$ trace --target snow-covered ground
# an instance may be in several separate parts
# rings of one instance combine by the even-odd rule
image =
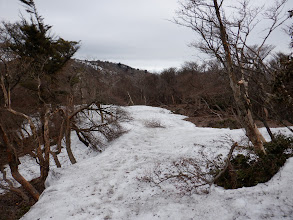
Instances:
[[[217,219],[222,220],[243,219],[293,219],[293,158],[289,159],[275,177],[267,183],[248,188],[243,188],[235,190],[225,190],[220,187],[212,186],[209,194],[196,194],[186,195],[178,194],[171,183],[165,182],[160,188],[149,183],[140,181],[139,179],[152,173],[153,169],[159,164],[167,165],[171,162],[183,157],[190,158],[197,158],[200,162],[203,154],[210,160],[221,154],[226,156],[233,141],[242,142],[247,141],[242,130],[202,128],[197,127],[191,123],[183,120],[185,116],[175,115],[164,109],[144,106],[124,107],[133,119],[122,123],[122,126],[129,131],[110,143],[104,152],[99,154],[86,150],[73,135],[74,152],[79,162],[74,165],[68,165],[58,169],[53,167],[46,182],[46,188],[40,199],[22,219],[27,220],[46,220],[52,219],[56,220],[105,219],[126,220],[135,219],[139,220],[166,219],[182,220],[201,219]],[[286,129],[279,128],[272,131],[286,133]],[[29,168],[23,168],[26,176],[30,174]],[[261,129],[264,136],[268,138],[265,130]]]

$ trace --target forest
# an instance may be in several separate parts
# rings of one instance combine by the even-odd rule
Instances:
[[[232,9],[239,13],[237,17],[227,17],[223,0],[204,0],[194,1],[182,0],[173,23],[192,29],[200,38],[191,46],[211,57],[205,62],[186,62],[179,68],[167,68],[158,73],[132,68],[126,64],[97,60],[84,60],[73,57],[81,46],[79,41],[69,41],[51,34],[53,27],[45,23],[33,0],[20,0],[30,18],[23,18],[16,23],[2,22],[0,26],[0,116],[0,189],[4,191],[0,195],[0,205],[7,208],[0,210],[4,215],[0,219],[17,219],[24,215],[32,205],[39,201],[51,171],[52,164],[58,168],[62,168],[63,151],[71,165],[78,162],[73,150],[73,136],[85,147],[102,154],[111,142],[118,139],[128,132],[122,127],[125,121],[132,120],[123,106],[150,106],[168,109],[171,113],[188,116],[187,120],[199,127],[216,128],[243,129],[249,143],[246,147],[235,141],[230,144],[228,154],[216,165],[211,167],[211,172],[203,174],[196,163],[189,158],[182,159],[180,164],[173,164],[180,172],[172,176],[172,170],[161,178],[161,170],[153,171],[159,180],[145,176],[140,181],[159,184],[170,179],[180,181],[193,183],[183,191],[196,189],[203,185],[216,185],[232,189],[255,185],[269,181],[292,155],[293,143],[292,135],[293,129],[293,61],[292,54],[274,53],[274,47],[267,44],[267,40],[273,32],[282,27],[286,29],[291,41],[288,45],[292,52],[293,44],[293,26],[292,21],[293,11],[285,8],[286,0],[277,1],[274,8],[251,8],[247,0]],[[250,45],[248,39],[253,33],[253,28],[258,24],[257,15],[261,13],[271,22],[260,45]],[[20,171],[20,158],[29,155],[36,163],[39,168],[39,176],[29,181]],[[147,128],[164,128],[164,121],[151,121],[143,123]],[[256,158],[245,156],[237,151],[239,147],[248,148]],[[274,132],[277,126],[289,130],[289,135],[285,136]],[[185,175],[186,167],[192,167],[199,175]],[[266,139],[263,134],[264,130],[269,135]],[[208,164],[216,164],[215,158]],[[292,25],[286,26],[286,21]]]

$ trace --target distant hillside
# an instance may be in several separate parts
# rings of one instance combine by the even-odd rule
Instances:
[[[128,105],[138,105],[161,106],[166,107],[177,113],[189,116],[197,125],[227,127],[239,127],[238,123],[234,119],[233,112],[235,112],[232,95],[228,81],[222,69],[215,63],[209,66],[203,67],[190,63],[180,69],[170,68],[165,70],[160,74],[156,74],[143,70],[136,69],[124,64],[98,60],[94,61],[71,59],[60,72],[52,77],[50,86],[46,85],[50,90],[48,93],[55,102],[59,104],[65,103],[69,94],[73,95],[73,100],[74,104],[81,104],[96,101],[105,104]],[[36,91],[36,82],[24,78],[13,91],[12,103],[22,111],[29,112],[32,106],[36,106],[38,101]],[[210,123],[221,121],[226,123],[215,125]],[[262,112],[261,107],[255,109],[256,112]],[[252,95],[257,94],[253,90]]]
[[[142,70],[133,68],[127,65],[119,63],[115,63],[107,61],[99,61],[101,60],[94,61],[90,61],[86,60],[74,59],[75,62],[81,63],[90,67],[100,72],[107,74],[113,74],[126,73],[124,72],[135,74],[133,73],[138,73],[147,72],[146,70]]]
[[[104,103],[125,105],[133,103],[138,104],[152,105],[155,106],[184,104],[197,105],[201,108],[205,106],[207,101],[210,104],[216,99],[220,102],[216,108],[222,107],[226,109],[226,105],[230,105],[230,92],[227,80],[223,76],[220,69],[214,68],[202,70],[198,69],[182,67],[182,69],[177,69],[173,68],[167,69],[160,74],[156,74],[143,70],[136,69],[124,64],[98,60],[94,61],[82,60],[74,59],[65,67],[62,74],[67,76],[67,78],[73,77],[78,78],[79,84],[77,83],[74,90],[84,93],[84,99],[86,91],[97,98]],[[227,101],[223,100],[224,96]]]
[[[146,103],[142,89],[145,85],[145,77],[159,77],[154,74],[147,72],[149,71],[136,69],[124,64],[98,60],[94,61],[82,60],[75,59],[70,61],[68,65],[62,71],[61,75],[65,75],[69,78],[74,76],[78,81],[74,87],[75,94],[81,93],[82,99],[95,99],[107,104],[129,105],[130,98],[136,104],[152,104],[150,103]]]

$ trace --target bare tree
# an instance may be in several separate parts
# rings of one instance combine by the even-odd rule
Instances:
[[[32,153],[40,165],[41,181],[44,181],[48,175],[50,162],[50,119],[54,113],[53,110],[53,103],[54,95],[50,90],[47,79],[63,67],[78,48],[77,43],[63,40],[62,38],[54,39],[49,33],[51,26],[45,25],[42,18],[37,12],[35,4],[33,0],[26,1],[21,0],[31,17],[30,22],[22,18],[21,22],[11,23],[2,22],[0,29],[0,89],[1,87],[0,97],[4,100],[0,109],[8,114],[12,114],[15,117],[20,117],[23,123],[27,123],[31,130],[27,133],[31,138],[31,144],[36,149]],[[7,149],[7,156],[12,175],[32,196],[36,200],[38,200],[39,194],[33,187],[18,171],[19,162],[16,150],[25,137],[19,137],[22,132],[17,133],[20,129],[16,128],[6,129],[11,127],[9,120],[4,121],[1,114],[1,142]],[[37,120],[33,120],[33,117],[25,113],[24,109],[17,110],[12,102],[12,91],[19,83],[27,81],[36,85],[36,89],[34,92],[36,106],[31,107],[38,115]],[[19,68],[11,68],[17,66]],[[19,69],[22,69],[19,73]]]
[[[8,162],[13,178],[24,187],[25,191],[26,189],[34,199],[36,201],[38,200],[40,195],[38,191],[19,173],[18,166],[20,163],[17,156],[16,150],[11,141],[11,139],[8,134],[6,130],[2,124],[0,124],[0,136],[2,140],[4,145],[6,146],[7,152]],[[14,188],[12,184],[11,183],[10,188],[11,189],[12,188],[13,189]],[[4,175],[3,171],[1,170],[1,171],[3,173],[3,177]]]
[[[256,69],[255,66],[260,66],[266,70],[265,60],[274,47],[269,47],[265,44],[271,34],[288,19],[288,15],[284,11],[284,6],[287,0],[274,1],[274,6],[269,7],[261,6],[263,7],[252,6],[249,0],[234,1],[216,0],[182,0],[180,4],[181,8],[177,12],[176,23],[190,28],[200,37],[198,41],[192,45],[201,51],[217,59],[225,69],[229,78],[230,84],[237,109],[237,114],[246,132],[246,134],[254,146],[256,152],[266,153],[263,145],[264,140],[255,123],[252,112],[252,105],[248,91],[251,74],[256,72],[246,70]],[[249,43],[254,42],[253,38],[258,25],[264,25],[260,22],[259,15],[263,15],[262,19],[267,19],[267,26],[263,31],[262,39],[258,45],[252,47]]]

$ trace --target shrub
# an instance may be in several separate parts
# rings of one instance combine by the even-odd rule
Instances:
[[[209,170],[205,170],[202,162],[193,158],[187,158],[183,157],[168,163],[158,163],[151,172],[143,176],[136,178],[140,181],[149,183],[160,188],[165,191],[171,187],[174,192],[183,195],[191,195],[192,193],[201,194],[205,194],[209,193],[211,182],[211,175],[209,174]],[[163,184],[166,182],[167,186]]]
[[[260,155],[259,157],[255,157],[255,155],[250,155],[246,156],[242,154],[239,154],[230,160],[229,168],[223,174],[215,183],[220,186],[222,186],[227,189],[233,189],[237,188],[254,186],[259,183],[263,183],[269,181],[279,170],[283,166],[287,159],[293,155],[292,151],[293,149],[293,141],[292,137],[286,137],[282,135],[277,135],[274,141],[269,142],[264,144],[267,154],[268,155]]]
[[[162,124],[159,120],[153,119],[149,120],[145,120],[144,123],[145,127],[150,128],[165,128],[164,124],[163,126]]]

